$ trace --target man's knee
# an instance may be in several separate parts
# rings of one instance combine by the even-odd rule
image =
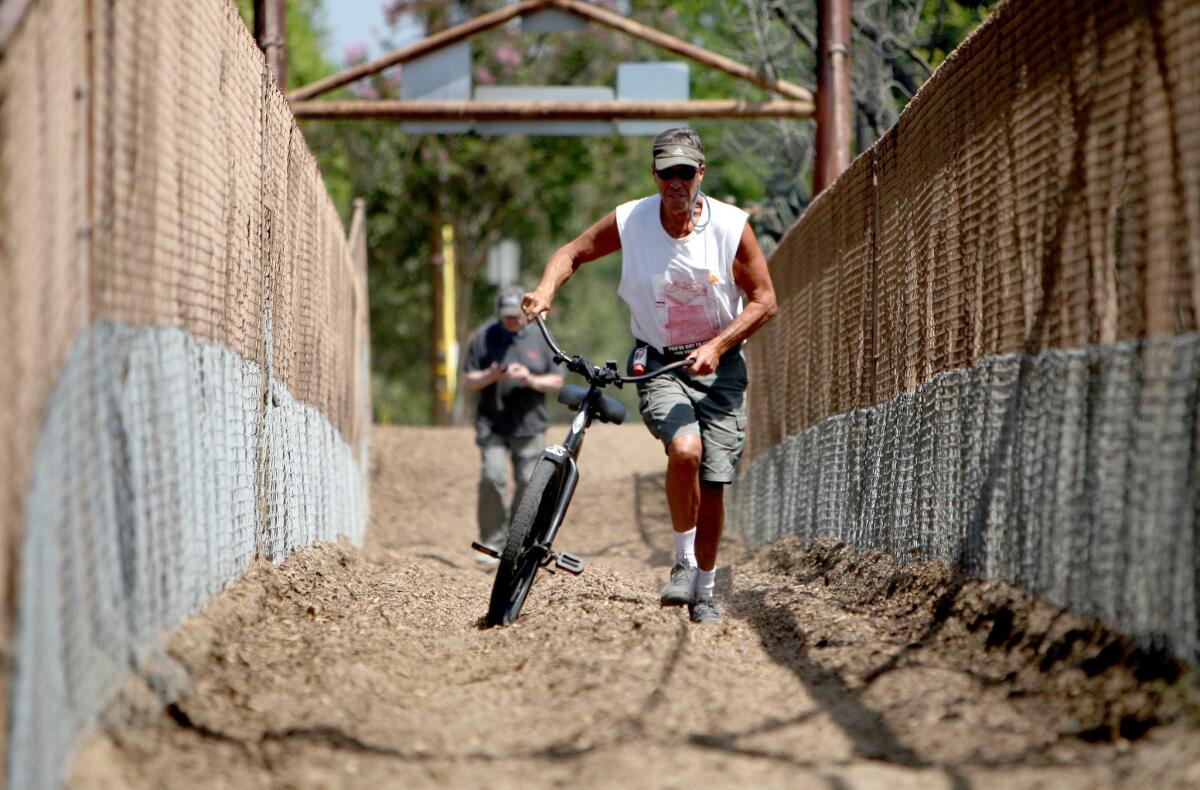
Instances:
[[[485,452],[482,458],[480,477],[481,484],[503,491],[507,487],[508,473],[508,460],[505,452]]]
[[[698,469],[703,456],[703,444],[700,435],[691,434],[677,437],[670,442],[667,452],[669,460],[669,464],[673,467],[681,469]]]
[[[541,457],[544,446],[544,434],[539,434],[527,439],[523,439],[514,444],[512,456],[514,476],[518,484],[524,484],[529,481],[536,463]]]
[[[481,487],[492,489],[503,493],[507,487],[507,476],[503,476],[496,474],[490,470],[485,469],[481,474],[479,482]]]

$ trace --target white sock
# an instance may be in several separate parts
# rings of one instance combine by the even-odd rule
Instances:
[[[699,570],[697,584],[696,600],[710,600],[714,597],[716,569],[714,568],[710,570]]]
[[[695,556],[695,540],[697,531],[695,527],[685,532],[673,532],[675,543],[675,554],[676,562],[684,564],[690,567],[696,567],[697,564]]]

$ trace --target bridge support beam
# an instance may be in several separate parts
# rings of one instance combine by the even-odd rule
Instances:
[[[818,0],[818,76],[816,98],[816,156],[813,191],[814,196],[831,184],[848,167],[851,159],[850,32],[850,0]]]
[[[811,101],[779,101],[757,102],[734,100],[552,102],[546,101],[444,101],[346,100],[342,101],[297,101],[290,104],[294,115],[302,119],[379,119],[412,121],[469,120],[497,121],[536,120],[556,121],[571,120],[607,121],[612,120],[692,118],[810,118],[814,112]]]
[[[277,85],[281,91],[286,92],[287,66],[286,41],[286,0],[254,0],[254,35],[260,49],[264,52],[269,70],[275,77]]]

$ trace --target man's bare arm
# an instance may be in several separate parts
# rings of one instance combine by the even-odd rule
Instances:
[[[535,290],[526,294],[523,301],[523,309],[529,320],[548,311],[558,290],[574,273],[583,264],[610,254],[622,248],[614,210],[606,215],[571,242],[558,249],[545,267],[540,283]]]
[[[527,386],[539,392],[551,392],[560,389],[563,385],[563,375],[556,373],[549,373],[545,374],[530,374],[528,381]]]
[[[492,363],[489,367],[485,369],[465,371],[463,378],[466,383],[469,390],[476,391],[484,389],[494,383],[504,378],[504,373],[501,367],[498,363]]]
[[[748,221],[743,229],[733,267],[733,275],[735,282],[746,295],[747,302],[739,315],[714,338],[703,345],[694,353],[695,361],[691,367],[692,372],[704,375],[715,370],[722,354],[738,345],[753,334],[775,315],[778,309],[776,298],[766,261],[753,230]]]

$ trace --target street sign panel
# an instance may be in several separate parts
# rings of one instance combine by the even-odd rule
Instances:
[[[689,99],[689,65],[682,62],[646,62],[642,63],[622,63],[617,66],[617,99],[624,101],[685,101]],[[654,120],[616,121],[618,133],[626,136],[645,135],[654,136],[667,129],[687,125],[687,119],[672,120]]]
[[[587,21],[577,16],[554,9],[548,9],[521,17],[521,32],[526,33],[537,33],[583,31],[587,29],[588,25]]]
[[[465,41],[404,64],[401,82],[401,99],[406,100],[470,100],[472,90],[471,67],[472,61],[470,43]],[[436,121],[432,122],[409,122],[402,124],[402,129],[408,133],[456,134],[468,132],[472,126],[469,121],[463,122]]]
[[[504,238],[489,248],[487,253],[486,274],[488,282],[500,288],[506,287],[517,282],[520,275],[521,253],[520,244],[513,238]]]

